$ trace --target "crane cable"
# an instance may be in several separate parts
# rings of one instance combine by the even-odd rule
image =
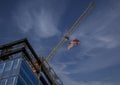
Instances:
[[[94,6],[94,2],[91,2],[87,8],[82,14],[83,15],[80,15],[78,19],[76,21],[72,26],[61,40],[56,46],[54,49],[53,47],[53,49],[50,53],[45,60],[47,62],[51,61],[49,60],[52,59],[60,47],[68,40],[69,40],[70,35],[76,30],[79,25],[81,21],[88,13],[93,7]]]

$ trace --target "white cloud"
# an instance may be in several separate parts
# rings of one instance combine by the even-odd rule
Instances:
[[[26,33],[27,32],[31,29],[33,28],[33,24],[34,22],[33,18],[32,18],[30,13],[28,12],[30,11],[25,11],[27,10],[23,11],[21,15],[16,15],[14,16],[16,20],[16,23],[21,30]],[[23,10],[24,10],[24,9],[23,8]]]
[[[40,16],[37,18],[39,18],[38,22],[36,22],[38,26],[38,27],[35,31],[39,36],[44,37],[49,37],[54,36],[60,33],[58,29],[57,28],[57,24],[54,19],[54,15],[51,14],[53,13],[49,13],[51,12],[44,9],[42,9],[41,12],[41,14],[37,16]]]
[[[71,78],[64,74],[60,73],[59,72],[59,76],[60,76],[62,80],[64,85],[120,85],[120,82],[113,82],[107,81],[109,82],[105,81],[78,81]]]
[[[65,8],[65,4],[62,0],[63,6],[57,5],[56,4],[57,2],[53,0],[52,3],[50,1],[46,0],[45,1],[41,0],[34,0],[36,1],[31,0],[30,1],[22,2],[19,4],[17,9],[18,11],[14,13],[15,22],[21,30],[25,33],[29,32],[33,32],[36,35],[43,38],[51,37],[57,35],[59,35],[61,33],[59,29],[58,28],[58,24],[60,20],[60,18],[64,12]]]
[[[73,69],[69,70],[69,73],[73,73],[88,72],[93,72],[97,70],[103,69],[108,67],[113,66],[117,64],[120,64],[119,62],[120,60],[119,56],[120,54],[118,50],[119,50],[120,43],[119,32],[120,34],[119,25],[119,20],[118,22],[120,15],[120,11],[117,10],[120,10],[120,4],[119,6],[120,1],[113,1],[111,0],[108,5],[103,8],[99,8],[99,6],[96,6],[96,11],[94,11],[92,15],[88,16],[88,18],[86,22],[82,23],[83,24],[79,26],[81,27],[76,30],[78,30],[72,37],[72,38],[76,38],[80,39],[81,42],[79,50],[77,55],[76,55],[78,59],[75,65],[76,69]],[[82,61],[82,58],[80,57],[85,57],[88,56],[88,58]],[[64,70],[66,68],[69,68],[69,66],[64,66]],[[113,24],[117,24],[117,26],[113,27]],[[101,2],[100,4],[102,4]]]
[[[117,10],[120,9],[120,8],[119,4],[113,5],[115,2],[110,4],[110,7],[102,9],[98,8],[92,15],[88,17],[88,21],[84,22],[81,26],[79,30],[71,37],[74,38],[78,37],[81,41],[80,50],[79,50],[77,55],[75,55],[79,57],[75,62],[75,60],[66,62],[70,64],[68,64],[61,62],[58,61],[57,64],[53,65],[53,67],[59,75],[65,85],[120,85],[120,83],[109,82],[95,81],[83,82],[85,81],[77,81],[73,79],[75,78],[71,78],[67,75],[73,75],[77,73],[81,73],[81,74],[85,72],[86,73],[93,72],[116,65],[116,64],[120,64],[119,62],[120,60],[119,56],[120,54],[117,50],[119,50],[118,47],[119,45],[120,47],[119,33],[118,31],[116,34],[116,29],[120,28],[119,27],[118,25],[118,28],[113,28],[111,24],[118,23],[117,20],[120,16],[120,12]],[[88,58],[84,60],[81,57],[85,57],[88,56]],[[75,67],[75,69],[70,69],[68,68],[73,68],[71,67]],[[71,57],[70,54],[67,56]],[[64,59],[65,56],[61,57]],[[118,3],[120,2],[116,2]],[[57,57],[59,57],[58,55]]]
[[[113,48],[119,45],[120,45],[119,42],[120,42],[119,35],[119,26],[118,26],[114,28],[113,25],[113,24],[118,23],[118,20],[117,20],[120,16],[120,11],[117,10],[120,10],[120,6],[119,4],[120,2],[117,0],[118,1],[113,1],[111,0],[111,4],[110,1],[108,7],[106,6],[107,7],[103,9],[98,7],[99,6],[96,6],[96,10],[92,15],[88,17],[87,21],[83,23],[82,24],[78,30],[72,37],[73,38],[77,37],[78,38],[81,40],[81,44],[85,46],[87,48],[92,50],[93,49],[102,46],[100,47],[109,48]]]
[[[120,10],[119,12],[120,8],[120,1],[118,0],[115,1],[111,0],[107,3],[109,4],[103,7],[105,8],[100,8],[99,5],[96,2],[97,7],[96,5],[95,8],[92,10],[94,11],[89,17],[88,15],[88,17],[86,22],[82,23],[82,25],[79,25],[81,26],[77,29],[78,31],[71,37],[74,38],[76,37],[81,39],[81,38],[85,40],[85,42],[83,41],[85,43],[84,45],[88,47],[88,45],[91,47],[96,46],[96,47],[98,46],[99,48],[99,45],[103,47],[103,46],[107,48],[110,48],[115,46],[116,47],[120,41],[119,37],[117,36],[119,36],[119,32],[117,32],[119,28],[119,26],[117,27],[113,27],[113,24],[120,22],[118,20],[120,16]],[[99,41],[101,42],[96,43],[96,41],[100,40]],[[93,42],[95,42],[94,46],[93,43]],[[100,5],[102,4],[101,2]],[[118,35],[115,34],[117,33]],[[93,10],[95,10],[97,11],[95,11]]]
[[[117,83],[107,82],[103,82],[97,81],[93,81],[91,82],[81,82],[77,85],[119,85],[120,83],[119,83],[115,84]]]
[[[80,83],[64,75],[61,76],[61,77],[64,85],[80,85]]]
[[[67,75],[70,74],[78,73],[83,72],[91,72],[105,68],[113,65],[118,64],[119,60],[119,54],[116,55],[116,52],[113,52],[114,48],[116,48],[120,45],[119,42],[120,42],[118,37],[114,31],[112,31],[116,29],[115,27],[113,30],[112,25],[113,23],[117,23],[117,21],[116,21],[120,16],[120,11],[118,11],[120,7],[117,1],[116,4],[114,0],[114,5],[110,5],[111,8],[109,10],[109,6],[108,8],[102,9],[98,8],[96,12],[95,12],[89,17],[88,18],[89,20],[84,23],[83,24],[80,28],[80,30],[75,33],[72,37],[73,38],[78,37],[81,41],[81,47],[84,48],[79,51],[81,52],[77,54],[78,57],[85,56],[89,56],[88,60],[82,63],[79,60],[83,59],[81,58],[77,58],[80,59],[76,61],[70,62],[72,61],[66,63],[58,62],[60,64],[52,67],[58,70],[55,71],[60,75],[60,77],[65,84],[66,85],[118,85],[113,83],[107,82],[86,82],[76,81],[68,77]],[[60,14],[55,12],[57,10],[52,9],[51,5],[50,7],[45,5],[44,0],[44,5],[41,5],[38,9],[35,10],[33,5],[31,6],[32,5],[28,3],[20,6],[19,12],[16,15],[15,13],[15,18],[19,27],[22,31],[26,33],[26,32],[33,31],[33,34],[38,35],[38,36],[43,38],[50,37],[57,35],[60,32],[58,28],[58,24],[63,11],[59,11],[61,12]],[[70,67],[68,66],[73,65],[77,68],[76,69],[72,69],[68,71],[64,70],[64,69]],[[101,48],[105,49],[103,51],[101,50],[99,51],[100,47]],[[112,55],[110,57],[110,54],[114,54]]]
[[[99,46],[100,47],[113,48],[114,48],[120,45],[119,42],[120,44],[120,40],[115,38],[116,37],[110,36],[102,36],[95,38],[97,39],[99,43],[98,42]]]

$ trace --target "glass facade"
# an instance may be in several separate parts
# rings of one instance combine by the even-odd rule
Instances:
[[[25,61],[23,60],[21,64],[19,74],[21,75],[19,75],[21,79],[22,77],[23,82],[24,80],[26,84],[29,85],[39,85],[39,81],[35,74],[33,73],[31,69]],[[25,84],[24,83],[24,85],[25,85]]]
[[[24,59],[20,58],[16,58],[18,59],[4,61],[0,62],[0,85],[42,85],[42,83],[40,81],[32,71],[31,69]]]
[[[41,57],[38,56],[37,55],[27,39],[25,38],[26,39],[21,39],[4,45],[0,46],[0,85],[63,85],[63,84],[59,78],[51,67],[48,63],[48,61],[47,63],[43,57],[39,58]]]
[[[17,79],[17,77],[15,76],[11,76],[13,77],[8,77],[0,80],[0,85],[15,85],[15,83]]]

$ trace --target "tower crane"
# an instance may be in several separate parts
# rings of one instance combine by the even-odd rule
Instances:
[[[82,20],[89,12],[93,7],[94,6],[94,2],[91,2],[87,8],[82,14],[82,15],[79,16],[79,17],[71,27],[63,37],[59,42],[53,49],[50,53],[45,60],[47,62],[49,62],[54,56],[59,49],[65,42],[69,40],[70,37],[77,28],[81,22]]]

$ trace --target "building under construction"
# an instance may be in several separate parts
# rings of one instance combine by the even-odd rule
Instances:
[[[0,85],[63,85],[63,84],[52,68],[47,62],[42,59],[42,57],[38,57],[37,55],[30,44],[27,39],[23,39],[13,42],[0,46]]]

